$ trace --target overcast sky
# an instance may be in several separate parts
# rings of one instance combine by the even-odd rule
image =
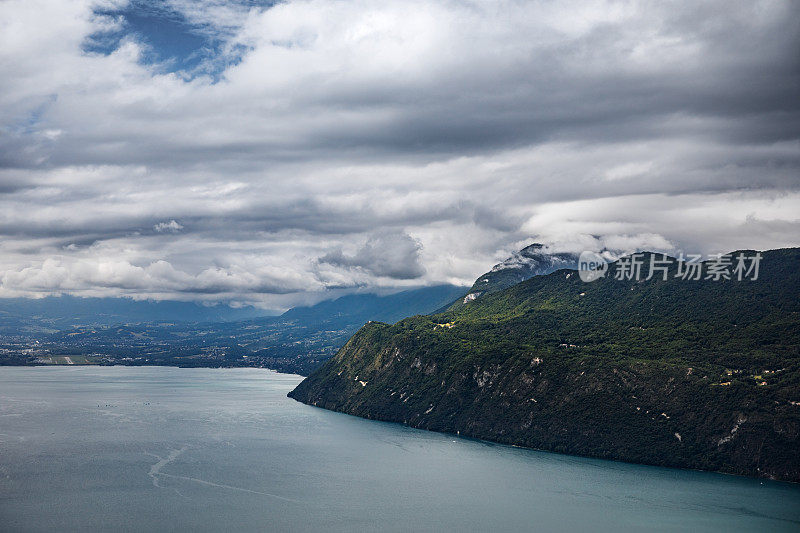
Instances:
[[[247,303],[276,309],[317,299],[336,289],[398,288],[445,282],[466,284],[514,250],[537,240],[558,249],[644,249],[710,253],[743,248],[766,249],[800,245],[800,1],[708,1],[704,2],[432,0],[238,2],[218,0],[6,0],[0,1],[0,296],[109,295]]]

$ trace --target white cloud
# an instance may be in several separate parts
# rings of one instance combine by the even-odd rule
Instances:
[[[537,238],[560,249],[599,246],[668,248],[704,251],[798,245],[800,201],[800,104],[796,98],[798,6],[791,2],[686,2],[664,6],[640,2],[387,1],[288,1],[270,8],[213,0],[168,2],[203,34],[222,43],[217,56],[192,74],[226,65],[215,77],[176,72],[143,60],[146,43],[131,34],[108,56],[83,50],[88,37],[124,27],[120,16],[97,16],[97,1],[6,0],[0,8],[0,295],[66,292],[287,303],[333,287],[383,287],[448,281],[466,284],[510,252]],[[107,10],[127,3],[103,2]]]
[[[158,233],[176,233],[184,229],[184,226],[177,222],[177,221],[173,219],[168,222],[162,222],[158,223],[153,226],[154,231]]]

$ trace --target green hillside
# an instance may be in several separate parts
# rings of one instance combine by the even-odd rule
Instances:
[[[531,279],[443,314],[408,318],[393,325],[368,323],[327,363],[298,386],[289,396],[306,403],[369,418],[406,423],[411,426],[560,452],[659,465],[703,469],[800,481],[800,248],[763,252],[758,280],[687,280],[676,278],[678,262],[672,259],[666,282],[658,275],[649,281],[615,280],[614,272],[593,283],[583,283],[575,271],[563,270]]]

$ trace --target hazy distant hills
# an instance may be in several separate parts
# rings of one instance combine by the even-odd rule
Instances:
[[[134,300],[127,298],[82,298],[65,295],[58,297],[47,297],[39,299],[19,298],[5,299],[0,297],[0,333],[7,334],[45,332],[52,332],[80,326],[107,326],[116,324],[165,321],[172,322],[202,322],[239,320],[266,315],[265,311],[251,307],[235,308],[225,305],[207,306],[191,302]]]
[[[670,259],[666,279],[615,279],[616,263],[609,275],[591,283],[582,282],[575,271],[559,270],[482,296],[468,304],[441,314],[409,318],[390,325],[372,322],[361,329],[338,354],[298,386],[290,395],[305,403],[369,418],[405,423],[416,427],[561,452],[659,465],[704,469],[800,481],[800,248],[763,252],[758,280],[705,279],[687,280],[674,277],[686,265]]]
[[[202,307],[194,304],[105,301],[55,298],[38,301],[21,301],[22,305],[0,319],[0,364],[31,364],[53,355],[80,355],[95,363],[144,365],[153,364],[188,366],[262,366],[288,372],[307,374],[336,352],[356,330],[370,320],[393,322],[405,317],[432,312],[465,292],[463,287],[440,285],[409,290],[387,295],[365,294],[348,295],[311,306],[291,309],[282,315],[235,320],[238,310]]]
[[[364,323],[370,320],[392,323],[404,318],[418,314],[426,314],[431,313],[456,296],[464,293],[464,288],[452,285],[439,285],[403,291],[387,295],[365,294],[356,294],[348,295],[332,300],[327,300],[312,306],[292,308],[279,317],[283,321],[302,321],[308,323],[343,323],[350,324],[356,322]]]

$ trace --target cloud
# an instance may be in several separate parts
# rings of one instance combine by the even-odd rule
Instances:
[[[467,283],[512,252],[536,239],[559,248],[586,246],[654,247],[702,251],[799,245],[800,179],[800,26],[800,5],[791,1],[649,3],[637,1],[384,1],[190,2],[5,0],[0,9],[0,294],[32,295],[58,291],[253,302],[268,306],[308,300],[335,287],[384,288],[443,282]]]
[[[406,233],[398,232],[390,233],[386,232],[371,236],[364,245],[358,248],[354,254],[346,254],[340,248],[326,254],[319,259],[320,263],[352,269],[358,269],[380,277],[385,277],[402,280],[419,278],[424,275],[425,270],[420,261],[421,243]]]
[[[158,233],[177,233],[185,227],[173,219],[168,222],[162,222],[158,223],[153,226],[154,231]]]
[[[13,297],[34,292],[84,294],[94,294],[97,289],[110,289],[126,295],[135,295],[142,291],[165,294],[195,293],[199,295],[211,295],[223,298],[239,297],[242,293],[265,294],[284,294],[310,289],[305,283],[298,285],[299,278],[291,274],[285,275],[272,269],[249,270],[235,264],[226,268],[217,267],[205,269],[195,275],[176,269],[169,262],[161,260],[142,266],[132,264],[124,260],[77,260],[56,257],[46,259],[39,264],[16,271],[6,271],[0,280],[0,295]],[[259,299],[251,296],[251,301]]]

